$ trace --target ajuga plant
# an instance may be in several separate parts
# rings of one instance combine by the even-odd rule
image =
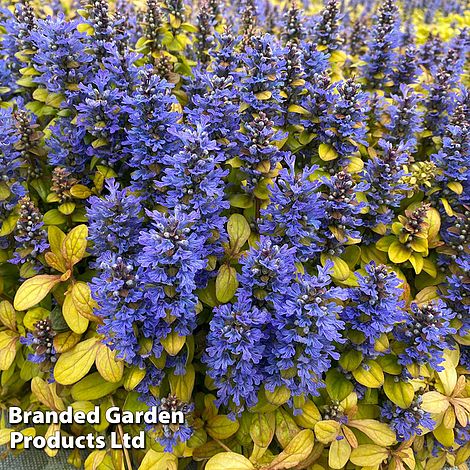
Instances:
[[[465,470],[470,456],[470,209],[469,18],[465,1],[336,0],[280,3],[269,0],[177,0],[61,2],[3,1],[0,11],[0,444],[7,455],[30,451],[16,448],[12,435],[101,439],[102,449],[63,449],[71,466],[88,469],[311,470]],[[8,424],[8,408],[14,405],[28,411],[100,410],[101,423]],[[178,422],[116,423],[106,419],[106,410],[114,406],[134,414],[154,408],[181,413]],[[144,435],[143,448],[115,447],[113,443]],[[53,459],[58,451],[50,446],[43,450]]]

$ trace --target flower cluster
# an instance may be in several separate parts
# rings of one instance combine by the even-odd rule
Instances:
[[[90,0],[87,4],[5,0],[0,11],[0,373],[2,407],[20,406],[32,411],[96,405],[139,411],[155,406],[183,417],[179,422],[142,426],[148,448],[92,452],[84,466],[168,467],[175,468],[274,468],[436,468],[447,462],[462,466],[468,449],[470,358],[470,231],[469,20],[464,1],[331,0],[280,4],[271,0],[148,0],[141,2]],[[106,439],[122,429],[103,423],[92,431]],[[69,435],[84,432],[85,427],[73,426],[58,430]],[[80,468],[80,454],[73,450],[68,460]],[[48,436],[53,430],[38,426],[37,436]]]

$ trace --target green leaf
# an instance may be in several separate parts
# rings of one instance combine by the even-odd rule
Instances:
[[[255,94],[256,98],[259,100],[267,100],[271,98],[272,94],[270,91],[263,91]]]
[[[237,253],[241,249],[248,239],[251,233],[250,227],[246,219],[243,215],[239,214],[232,214],[229,219],[227,226],[227,230],[230,241],[231,246]]]
[[[36,88],[38,89],[34,90],[33,95],[32,95],[35,100],[42,102],[46,102],[49,92],[48,91],[46,88]]]
[[[342,354],[339,363],[344,370],[350,372],[358,368],[361,363],[363,359],[363,356],[361,352],[356,350],[351,350]]]
[[[412,384],[403,382],[399,380],[397,382],[398,376],[386,376],[383,388],[385,393],[389,399],[400,407],[405,409],[409,407],[413,401],[414,395],[414,389]]]
[[[98,348],[98,343],[99,339],[95,337],[79,343],[72,349],[60,355],[54,369],[54,377],[57,382],[63,385],[70,385],[77,382],[89,372],[95,360]]]
[[[382,423],[378,421],[371,419],[363,419],[359,420],[353,420],[348,423],[348,426],[357,429],[365,434],[376,444],[386,446],[390,446],[396,443],[396,437],[395,433],[386,423]]]
[[[172,331],[168,336],[160,341],[164,348],[167,353],[171,356],[176,356],[183,347],[186,341],[186,336],[180,336],[176,331]]]
[[[444,423],[441,423],[437,428],[433,430],[433,433],[435,437],[443,446],[451,448],[454,444],[455,439],[454,430],[452,429],[447,429],[444,425]]]
[[[239,424],[237,420],[233,421],[225,415],[216,415],[207,421],[205,429],[210,436],[217,439],[226,439],[230,437],[236,433],[239,428]]]
[[[378,467],[388,456],[388,450],[378,445],[367,444],[365,445],[361,445],[354,449],[353,449],[350,457],[350,461],[355,465],[362,467],[373,468]]]
[[[42,301],[51,290],[61,281],[61,277],[57,275],[39,275],[25,281],[19,288],[14,299],[14,308],[19,311],[27,310],[28,308],[32,307]]]
[[[293,468],[306,459],[310,454],[314,445],[314,435],[312,430],[306,429],[299,432],[289,443],[285,448],[269,465],[270,470],[281,470]]]
[[[169,374],[168,378],[170,386],[171,393],[175,395],[183,401],[190,402],[193,390],[195,381],[195,370],[193,364],[186,365],[186,373],[183,375],[176,375],[173,373]]]
[[[212,457],[206,464],[205,470],[252,470],[255,468],[251,462],[246,458],[242,455],[238,454],[234,452],[221,452]]]
[[[338,157],[338,153],[336,151],[330,144],[321,143],[318,150],[319,154],[319,157],[324,161],[330,161],[335,159]]]
[[[305,115],[309,115],[310,113],[310,112],[301,106],[295,104],[291,104],[288,108],[288,112],[296,113],[298,114]]]
[[[290,390],[285,386],[279,386],[272,392],[265,389],[265,395],[268,401],[273,404],[279,406],[286,403],[289,399],[291,395]]]
[[[71,395],[73,399],[77,401],[86,400],[90,401],[102,398],[112,393],[122,385],[122,382],[113,383],[106,381],[97,371],[85,377],[81,380],[73,385],[71,389]]]
[[[384,382],[384,375],[383,371],[381,367],[376,361],[372,360],[368,360],[363,363],[356,369],[352,371],[354,377],[358,382],[367,387],[373,388],[377,388],[381,387]]]
[[[219,272],[217,276],[215,285],[216,291],[216,296],[218,301],[222,303],[226,303],[230,301],[233,297],[238,287],[238,283],[236,270],[232,267],[224,264],[220,267]]]
[[[250,195],[242,194],[236,194],[232,196],[231,196],[229,200],[230,200],[230,204],[232,207],[243,208],[243,209],[252,207],[253,205],[253,199]]]
[[[47,225],[61,225],[66,223],[67,219],[65,215],[61,213],[58,209],[52,209],[48,211],[47,211],[44,216],[44,223]]]
[[[328,393],[330,397],[334,400],[340,401],[347,397],[354,389],[353,384],[348,380],[338,370],[334,369],[330,369],[326,375],[326,388]]]
[[[407,248],[398,241],[392,242],[388,249],[388,255],[390,259],[393,263],[399,264],[403,263],[409,259],[412,253],[412,250]]]
[[[135,389],[139,383],[143,380],[146,374],[146,369],[141,369],[135,366],[132,367],[127,369],[126,374],[124,381],[124,387],[127,391],[131,391]]]
[[[3,237],[13,232],[16,227],[18,219],[18,216],[14,215],[9,215],[3,222],[1,226],[0,233],[0,237]]]
[[[76,204],[73,202],[67,202],[63,204],[62,203],[59,207],[58,205],[58,209],[62,214],[66,215],[69,215],[73,213],[76,207]]]
[[[138,470],[177,470],[178,466],[178,460],[176,456],[170,453],[164,452],[158,452],[154,450],[150,449],[143,458]]]

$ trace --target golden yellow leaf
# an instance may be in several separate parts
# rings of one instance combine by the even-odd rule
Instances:
[[[28,308],[32,307],[42,301],[47,294],[52,290],[54,286],[61,282],[60,276],[54,275],[39,275],[25,281],[19,288],[14,299],[14,308],[19,311],[27,310]]]
[[[233,421],[225,415],[217,415],[208,419],[205,429],[210,436],[216,439],[226,439],[233,435],[238,431],[239,427],[238,421]]]
[[[31,390],[38,400],[43,404],[52,410],[59,411],[65,410],[64,401],[57,395],[56,388],[56,383],[48,383],[39,377],[34,377],[31,382]]]
[[[180,375],[170,374],[169,377],[170,388],[172,393],[182,400],[188,402],[190,401],[192,393],[194,387],[195,377],[195,371],[194,366],[191,364],[186,367],[186,372],[184,375]]]
[[[423,394],[421,408],[425,411],[435,414],[440,414],[445,412],[450,405],[450,404],[446,397],[440,393],[436,391],[431,391]]]
[[[312,430],[304,429],[295,436],[278,456],[274,458],[270,465],[270,470],[282,470],[291,468],[296,466],[307,458],[313,449],[314,443],[314,435]]]
[[[19,334],[11,330],[7,330],[3,331],[0,331],[0,370],[5,370],[9,369],[15,359],[16,355],[19,338]]]
[[[97,370],[104,379],[109,382],[119,382],[122,378],[124,370],[124,365],[123,361],[116,360],[116,351],[111,351],[108,346],[104,344],[100,344],[97,352],[95,361]]]
[[[252,470],[255,468],[251,462],[246,458],[242,455],[238,454],[234,452],[221,452],[212,457],[207,463],[204,470]],[[138,470],[144,470],[143,468]]]
[[[160,341],[165,350],[170,356],[174,356],[178,354],[183,347],[186,341],[186,336],[180,336],[176,331],[172,331],[168,336]]]
[[[91,338],[79,343],[72,349],[60,355],[54,369],[54,377],[57,382],[64,385],[70,385],[75,383],[87,374],[91,368],[95,360],[98,347],[98,338]]]
[[[72,331],[65,331],[67,332],[60,333],[55,336],[53,341],[55,350],[59,353],[63,353],[71,349],[80,341],[81,335],[77,334]]]
[[[351,447],[347,439],[343,437],[342,439],[336,439],[331,443],[328,456],[328,460],[329,466],[333,469],[341,469],[345,466],[349,459],[352,451]]]
[[[5,300],[0,303],[0,322],[5,326],[11,330],[16,330],[16,313],[13,307],[9,301]]]
[[[365,445],[361,445],[357,448],[352,450],[350,460],[352,463],[361,467],[370,467],[379,466],[388,456],[388,450],[378,445],[367,444]]]
[[[127,370],[126,375],[124,381],[124,388],[128,391],[134,390],[137,385],[142,381],[146,374],[146,369],[141,369],[137,367],[132,367]]]
[[[61,250],[62,255],[67,262],[69,267],[73,266],[81,260],[85,254],[86,250],[87,244],[88,229],[86,225],[82,224],[73,228],[66,236],[64,240],[62,245]]]
[[[379,445],[388,446],[393,445],[396,441],[396,435],[394,431],[386,424],[372,419],[362,419],[360,420],[353,420],[348,423],[348,426],[359,430],[365,434],[375,443]]]
[[[158,452],[154,450],[150,449],[146,454],[143,459],[138,469],[139,470],[177,470],[178,466],[178,460],[176,456],[170,453],[162,452]]]
[[[78,334],[84,333],[87,329],[89,324],[89,320],[80,314],[75,305],[73,301],[71,289],[69,289],[65,296],[64,302],[62,306],[62,313],[65,320],[70,329],[74,332]]]
[[[100,322],[102,320],[93,313],[97,305],[97,303],[92,299],[90,287],[86,282],[79,281],[74,284],[71,292],[72,296],[73,302],[76,308],[81,315],[91,321],[96,321]]]
[[[325,421],[320,421],[316,423],[314,429],[317,440],[325,444],[326,444],[335,440],[339,433],[341,428],[341,424],[336,421],[332,420],[323,420]]]

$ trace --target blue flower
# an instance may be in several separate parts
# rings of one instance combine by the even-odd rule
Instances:
[[[200,219],[200,214],[195,211],[186,214],[179,206],[165,214],[155,211],[146,213],[151,220],[150,228],[140,231],[139,242],[141,250],[137,257],[137,261],[142,269],[142,281],[146,286],[144,296],[149,305],[148,317],[143,327],[149,337],[164,339],[173,329],[181,336],[189,335],[196,326],[196,317],[198,302],[195,292],[197,279],[196,274],[205,268],[207,263],[204,250],[205,238],[198,233],[198,228],[195,222]],[[169,316],[173,319],[171,324],[166,321]]]
[[[444,289],[443,298],[445,303],[455,314],[455,319],[459,321],[460,325],[457,332],[460,336],[464,337],[470,333],[470,280],[468,274],[470,271],[470,258],[468,254],[464,254],[454,260],[455,264],[453,268],[454,273],[446,277],[446,285]],[[460,226],[456,228],[460,229]]]
[[[426,42],[422,45],[419,51],[419,57],[418,57],[420,65],[424,67],[432,73],[434,74],[437,70],[444,52],[444,47],[443,42],[441,37],[437,33],[436,35],[431,32],[427,38]]]
[[[96,158],[111,166],[119,162],[123,157],[123,142],[126,138],[124,129],[127,123],[128,116],[123,105],[123,99],[125,95],[121,90],[113,87],[113,76],[109,71],[100,69],[88,85],[79,84],[81,101],[75,106],[77,111],[76,124],[79,131],[85,130],[90,138],[90,144],[86,145],[86,153],[90,160]]]
[[[403,166],[408,163],[410,158],[409,152],[406,146],[401,143],[397,146],[387,141],[380,139],[378,144],[382,151],[365,163],[365,167],[362,173],[363,178],[369,185],[369,195],[367,204],[369,209],[368,213],[362,217],[363,222],[366,227],[373,228],[380,224],[389,225],[394,217],[393,209],[398,208],[401,200],[405,197],[404,190],[408,189],[406,185],[399,181],[406,173]]]
[[[2,8],[2,20],[0,24],[4,29],[7,34],[2,34],[2,39],[1,44],[2,54],[7,58],[12,77],[15,81],[21,78],[21,74],[20,69],[26,66],[30,55],[35,52],[31,39],[30,34],[36,27],[36,18],[34,10],[28,0],[15,5],[13,12],[6,8]]]
[[[263,111],[269,118],[274,118],[276,114],[280,109],[279,105],[282,101],[281,92],[284,84],[285,62],[285,55],[284,50],[274,37],[266,33],[264,36],[253,36],[241,57],[245,72],[241,80],[240,92],[242,101],[246,103],[247,109],[245,113],[249,111],[252,113]]]
[[[340,157],[333,162],[338,165],[344,163],[343,158],[355,153],[358,149],[359,144],[366,145],[366,128],[364,124],[365,120],[366,102],[366,95],[361,90],[361,86],[352,79],[348,79],[335,85],[334,95],[334,99],[328,113],[325,117],[325,125],[324,135],[320,137],[321,141],[333,146]]]
[[[139,342],[140,334],[145,338],[151,338],[152,331],[146,330],[146,321],[150,311],[143,298],[144,285],[142,281],[141,269],[132,258],[125,258],[108,252],[100,257],[99,270],[99,275],[94,277],[90,285],[92,295],[98,304],[97,314],[101,317],[103,322],[98,329],[99,333],[104,335],[104,342],[108,344],[110,348],[117,351],[117,357],[139,367],[144,367],[146,358],[153,353],[157,357],[161,356],[162,348],[160,344],[152,344],[152,340],[150,340],[152,347],[147,349],[145,355],[141,354],[142,348]]]
[[[304,40],[307,35],[306,29],[304,25],[304,21],[303,12],[299,7],[298,9],[296,2],[292,1],[291,3],[284,13],[283,18],[283,26],[282,37],[285,43],[288,43],[292,41],[298,42]]]
[[[89,206],[87,211],[87,215],[89,220],[89,228],[90,238],[94,244],[93,253],[97,256],[98,260],[102,257],[107,257],[112,253],[119,255],[127,253],[136,253],[138,245],[138,237],[139,233],[142,228],[143,221],[141,215],[142,210],[140,198],[128,193],[126,189],[120,190],[119,185],[112,178],[106,181],[105,187],[109,193],[103,198],[94,196],[89,199]]]
[[[34,329],[32,332],[28,332],[26,336],[20,338],[21,344],[31,347],[34,353],[28,355],[28,361],[41,365],[41,369],[46,371],[49,370],[52,377],[52,370],[57,360],[57,353],[54,346],[53,341],[57,333],[53,328],[51,320],[49,318],[37,321],[34,325]]]
[[[37,53],[32,58],[33,65],[40,75],[34,77],[34,81],[46,87],[49,92],[56,93],[63,93],[67,90],[77,90],[79,83],[83,82],[90,71],[90,64],[94,57],[86,52],[83,40],[85,36],[77,31],[78,20],[66,21],[62,13],[54,18],[49,17],[45,20],[38,20],[37,27],[30,33],[31,41],[37,49]]]
[[[286,292],[286,287],[294,279],[295,275],[294,257],[295,249],[284,245],[280,246],[275,244],[269,237],[261,236],[257,248],[252,247],[248,252],[246,256],[240,260],[242,267],[242,272],[239,278],[241,289],[244,291],[249,292],[257,298],[254,302],[259,301],[259,305],[265,305],[265,299],[269,300],[276,296],[271,294],[282,294]]]
[[[313,34],[316,43],[324,49],[331,52],[337,49],[341,43],[341,40],[339,34],[339,22],[341,19],[339,12],[340,6],[338,0],[326,0],[324,8],[321,13],[319,18],[316,23]]]
[[[18,132],[16,115],[11,107],[6,109],[0,109],[0,166],[1,182],[7,191],[5,195],[0,202],[0,223],[9,217],[21,198],[26,194],[26,190],[23,184],[24,178],[21,172],[21,166],[24,162],[23,153],[20,149],[21,145],[21,133]],[[0,237],[0,247],[5,249],[8,245],[8,240],[4,237]]]
[[[385,139],[389,142],[396,144],[403,143],[409,148],[414,148],[416,145],[416,137],[418,133],[422,131],[422,112],[418,109],[419,104],[423,97],[413,91],[412,87],[402,84],[396,94],[392,94],[393,104],[387,108],[387,113],[390,117],[390,121],[384,125],[387,130]]]
[[[162,162],[167,166],[159,184],[165,191],[164,203],[166,207],[173,208],[179,205],[183,205],[190,211],[196,210],[201,216],[198,226],[200,237],[207,239],[205,255],[222,254],[223,250],[220,242],[226,239],[224,226],[226,218],[221,215],[224,210],[228,209],[229,205],[224,196],[224,178],[229,172],[221,168],[227,157],[221,150],[216,141],[210,139],[207,131],[210,127],[208,120],[205,116],[197,125],[195,129],[170,129],[170,133],[178,137],[182,143],[182,150],[175,154],[166,156]]]
[[[274,123],[264,112],[260,112],[255,118],[250,121],[244,123],[243,132],[238,132],[236,135],[240,148],[239,158],[243,162],[241,170],[247,174],[247,181],[245,191],[252,192],[256,186],[266,174],[275,169],[277,166],[288,153],[282,151],[275,145],[275,141],[281,140],[285,135],[282,131],[277,131],[274,127]]]
[[[399,89],[404,86],[416,83],[421,70],[418,66],[417,55],[417,51],[414,47],[410,46],[405,49],[403,54],[397,55],[395,69],[390,76],[393,83],[394,92],[398,92]]]
[[[39,210],[29,196],[23,196],[19,201],[19,217],[17,221],[14,236],[16,243],[15,251],[10,262],[18,264],[30,263],[37,272],[41,267],[38,261],[38,256],[46,251],[49,247],[47,240],[47,233],[44,228],[43,217]]]
[[[321,195],[325,212],[318,235],[322,241],[323,253],[330,256],[340,255],[343,251],[343,246],[349,239],[360,239],[360,233],[358,229],[362,224],[361,211],[365,207],[365,203],[358,201],[357,196],[358,192],[366,191],[370,185],[366,182],[361,182],[356,184],[351,175],[344,171],[335,174],[330,178],[322,177]]]
[[[409,365],[415,363],[420,364],[428,364],[434,369],[438,371],[444,370],[440,364],[443,362],[443,350],[453,348],[448,336],[456,333],[456,330],[450,326],[450,321],[455,317],[455,313],[446,307],[442,299],[438,301],[426,304],[420,307],[416,303],[412,303],[405,321],[396,327],[395,335],[396,339],[404,343],[405,348],[403,352],[399,354],[399,363],[403,365]]]
[[[274,310],[270,324],[271,335],[266,349],[267,359],[265,387],[272,392],[277,387],[283,385],[287,387],[293,396],[319,395],[319,388],[324,388],[323,375],[331,366],[331,359],[339,360],[339,355],[334,344],[344,342],[341,336],[344,324],[338,317],[343,309],[336,301],[340,299],[345,300],[347,296],[346,290],[332,286],[332,281],[328,273],[334,265],[330,261],[323,267],[318,267],[318,276],[304,275],[285,289],[288,294],[283,298],[278,297],[273,303]],[[293,406],[292,399],[289,404]]]
[[[371,33],[371,37],[368,43],[368,49],[363,58],[365,65],[362,66],[362,70],[371,88],[378,88],[383,85],[391,78],[392,66],[395,61],[396,55],[395,49],[399,44],[399,22],[398,9],[394,0],[385,0],[379,7]]]
[[[386,401],[381,408],[381,412],[383,417],[390,421],[390,426],[396,433],[399,442],[407,441],[415,437],[423,434],[423,430],[433,430],[437,423],[432,419],[430,414],[421,408],[422,396],[418,395],[409,407],[404,409],[396,405],[389,401]]]
[[[265,342],[269,335],[265,332],[269,317],[267,311],[252,305],[250,293],[240,291],[234,304],[226,304],[215,308],[213,317],[210,323],[210,330],[207,337],[207,346],[203,361],[208,365],[208,375],[213,379],[217,389],[217,406],[224,405],[230,407],[232,415],[239,415],[245,408],[254,406],[257,402],[258,392],[265,377],[262,368],[265,350]]]
[[[158,405],[159,411],[166,411],[170,413],[175,413],[182,412],[185,419],[183,423],[172,424],[165,424],[157,426],[157,440],[164,448],[165,452],[172,452],[174,448],[178,443],[187,441],[193,435],[193,429],[189,422],[188,418],[194,409],[194,405],[182,401],[176,396],[170,395],[154,401]]]
[[[259,227],[261,233],[272,237],[279,245],[286,244],[296,248],[296,258],[300,261],[306,261],[310,258],[317,256],[322,249],[317,233],[320,227],[324,214],[323,204],[319,191],[319,182],[309,180],[317,167],[306,168],[300,173],[296,173],[294,168],[295,160],[289,159],[289,169],[282,169],[271,190],[270,203],[267,208],[261,211],[263,217],[260,222]]]
[[[389,271],[385,265],[376,265],[374,261],[365,266],[366,274],[356,273],[358,286],[350,288],[348,292],[349,303],[344,309],[340,317],[346,324],[350,328],[361,333],[365,340],[356,347],[368,357],[374,357],[379,354],[375,349],[375,343],[381,336],[393,330],[394,326],[405,319],[405,314],[404,310],[405,302],[399,299],[404,291],[401,287],[402,282],[393,271]]]
[[[440,168],[441,174],[436,177],[437,181],[442,184],[448,183],[452,181],[459,181],[464,184],[470,179],[470,125],[468,119],[470,114],[469,109],[469,93],[465,90],[458,97],[457,103],[453,112],[449,118],[449,122],[446,126],[444,135],[442,141],[442,147],[437,153],[430,156],[430,160]],[[447,190],[445,195],[448,196],[452,194]]]
[[[142,191],[142,197],[147,200],[155,202],[159,200],[159,193],[154,182],[159,180],[160,167],[163,163],[164,157],[174,155],[180,147],[176,132],[170,133],[169,129],[176,129],[180,115],[172,110],[172,106],[177,102],[171,94],[172,85],[152,73],[151,69],[147,68],[140,71],[140,83],[130,95],[123,96],[123,110],[128,116],[130,126],[126,131],[125,137],[122,143],[129,158],[128,164],[133,168],[132,177],[132,189]]]

